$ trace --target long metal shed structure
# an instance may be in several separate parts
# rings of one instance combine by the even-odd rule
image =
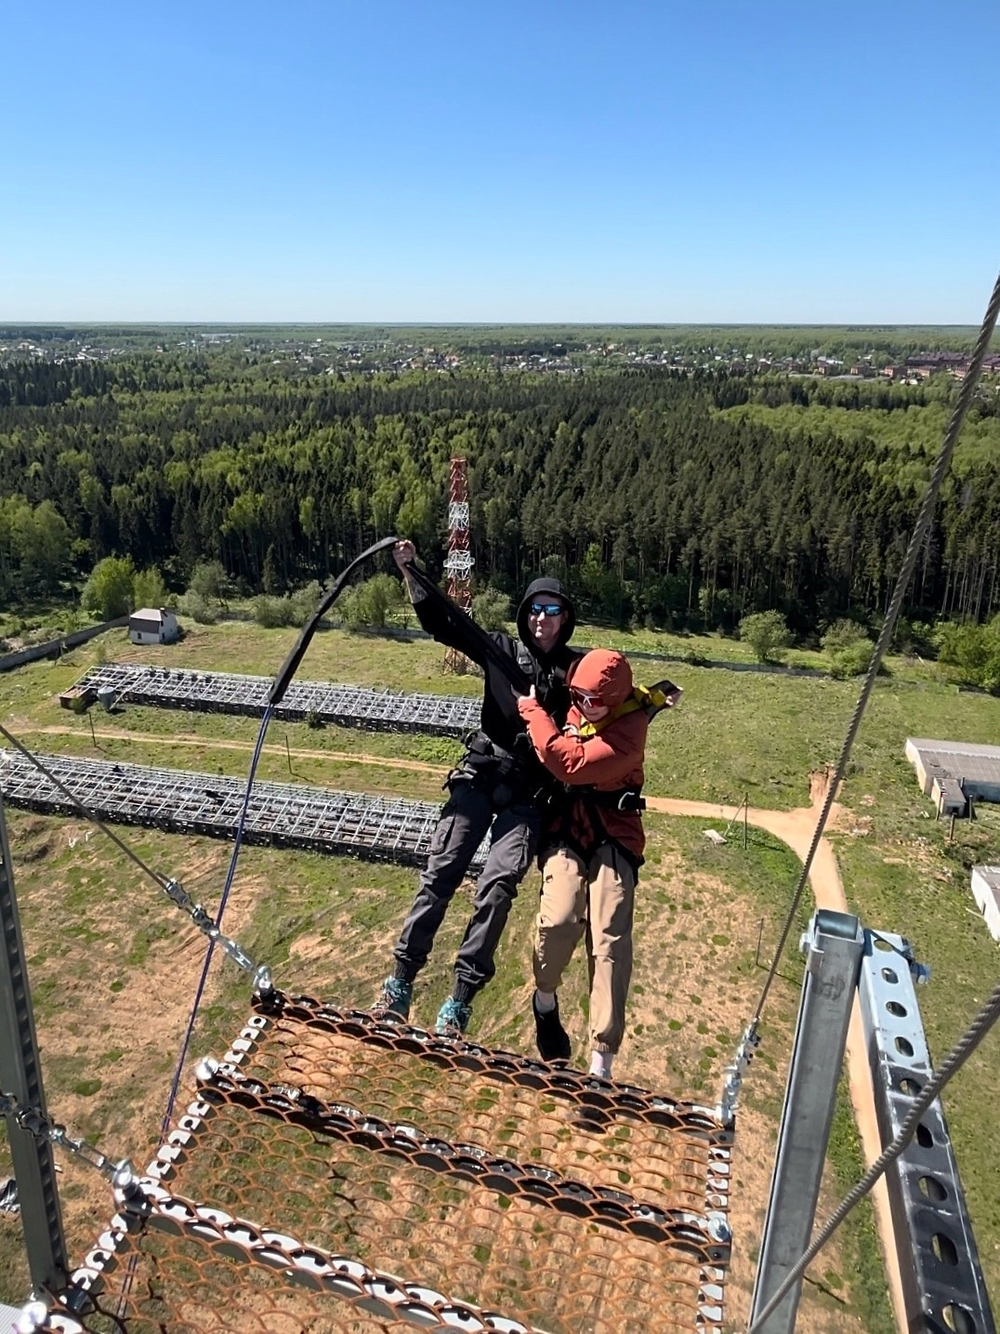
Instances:
[[[6,804],[48,814],[79,815],[73,796],[94,816],[106,821],[234,840],[244,800],[245,779],[51,755],[38,756],[48,775],[17,751],[0,750],[0,791]],[[423,865],[440,812],[437,804],[312,787],[259,781],[253,785],[243,831],[245,842],[351,855],[365,859]],[[472,863],[477,868],[485,858],[485,845]]]
[[[312,717],[323,722],[366,729],[425,733],[461,737],[479,725],[480,698],[411,693],[322,682],[293,681],[273,716],[296,722]],[[88,705],[99,697],[155,707],[262,717],[273,682],[269,677],[132,664],[106,664],[91,669],[59,698],[64,707],[71,707],[77,699]]]

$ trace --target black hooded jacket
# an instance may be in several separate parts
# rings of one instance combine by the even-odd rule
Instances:
[[[569,702],[565,681],[566,668],[583,653],[567,645],[575,627],[575,611],[571,600],[558,579],[538,578],[529,585],[519,605],[516,618],[519,639],[515,640],[505,632],[493,632],[489,636],[503,653],[513,659],[535,685],[538,698],[560,727],[564,724]],[[422,627],[438,641],[463,653],[483,668],[485,674],[481,721],[482,732],[503,751],[522,755],[533,769],[538,764],[516,705],[516,696],[508,680],[483,652],[472,632],[467,638],[442,615],[442,606],[435,597],[428,597],[414,603],[414,610]],[[531,639],[528,625],[529,603],[555,596],[568,610],[555,647],[549,654],[542,654]]]

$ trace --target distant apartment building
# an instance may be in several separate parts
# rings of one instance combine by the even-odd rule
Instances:
[[[937,351],[939,352],[927,352],[913,355],[906,358],[906,368],[913,370],[926,370],[931,372],[945,370],[953,370],[960,367],[967,367],[969,360],[968,354],[959,352]]]

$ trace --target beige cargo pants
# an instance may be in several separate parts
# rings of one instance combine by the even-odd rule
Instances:
[[[536,922],[533,962],[535,987],[542,992],[556,992],[579,940],[586,934],[590,988],[590,1017],[591,1047],[593,1051],[617,1053],[624,1035],[625,1009],[633,963],[632,935],[636,873],[625,857],[610,844],[597,848],[587,862],[567,848],[556,848],[544,854],[540,907]]]

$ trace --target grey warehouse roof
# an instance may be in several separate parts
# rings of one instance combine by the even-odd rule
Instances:
[[[925,769],[936,767],[950,776],[989,783],[1000,783],[1000,746],[916,738],[907,738],[906,747],[919,753]]]

